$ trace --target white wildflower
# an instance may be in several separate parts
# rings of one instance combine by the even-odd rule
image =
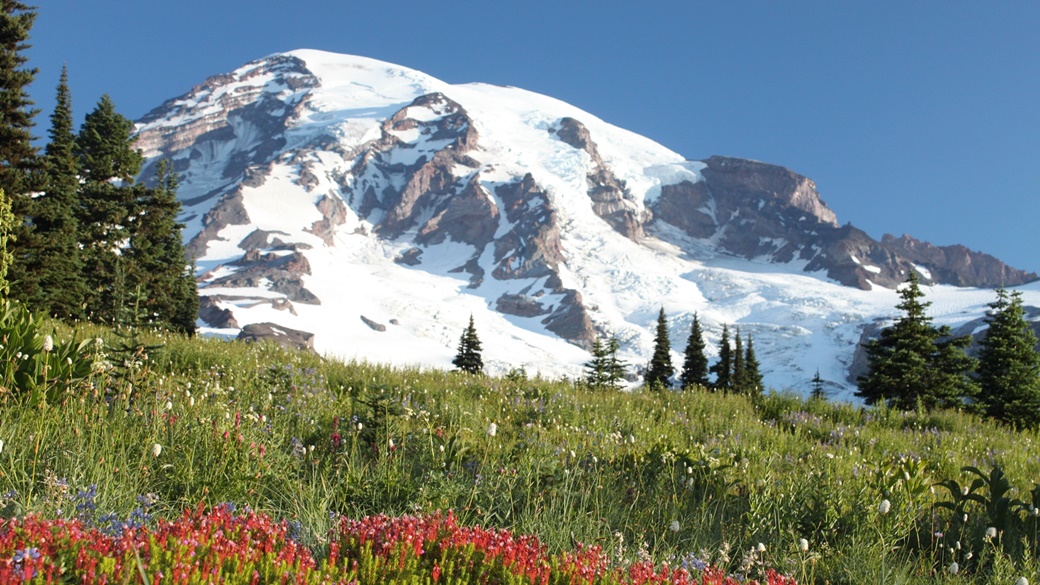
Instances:
[[[1,438],[0,440],[0,453],[2,453],[4,446],[4,442]]]
[[[756,547],[756,551],[760,553],[764,553],[766,551],[766,547],[763,543],[759,542]]]
[[[951,575],[957,575],[959,571],[960,568],[958,563],[956,562],[952,562],[949,567],[948,570]]]
[[[54,345],[53,338],[49,335],[45,335],[43,342],[43,346],[42,348],[44,352],[49,352],[53,350]]]
[[[985,534],[985,538],[989,539],[996,538],[997,534],[997,532],[996,528],[991,526],[987,528]]]
[[[800,538],[798,544],[799,550],[802,552],[807,552],[809,549],[809,542],[804,538]]]
[[[486,433],[490,437],[496,437],[498,428],[496,422],[491,422],[488,427]]]
[[[881,515],[885,515],[889,513],[891,509],[891,502],[887,499],[883,499],[879,505],[878,510]]]
[[[152,455],[155,457],[159,457],[162,451],[162,446],[157,443],[152,446]]]
[[[1016,585],[1029,585],[1029,581],[1026,577],[1022,576],[1016,581]]]
[[[677,534],[680,530],[680,524],[677,520],[673,520],[669,525],[669,530]]]

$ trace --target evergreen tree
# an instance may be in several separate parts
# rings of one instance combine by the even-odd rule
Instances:
[[[70,95],[67,82],[67,70],[63,68],[57,92],[57,104],[51,117],[50,140],[45,150],[44,165],[45,184],[43,193],[36,198],[34,219],[35,262],[26,268],[22,288],[23,298],[31,308],[59,318],[68,319],[81,317],[86,290],[78,238],[78,165],[74,154],[75,142]]]
[[[978,379],[981,388],[978,404],[987,414],[1017,428],[1033,428],[1040,424],[1040,355],[1035,350],[1037,339],[1026,319],[1020,292],[1009,293],[1003,289],[997,289],[997,300],[989,305],[991,310],[986,320],[989,326],[982,341],[979,356]]]
[[[714,388],[718,390],[728,391],[732,389],[732,381],[733,361],[732,350],[729,339],[728,328],[724,323],[719,346],[719,360],[710,368],[710,372],[716,376]]]
[[[456,356],[452,362],[458,369],[471,374],[477,374],[482,372],[483,368],[483,363],[481,355],[481,344],[476,331],[473,318],[471,314],[468,326],[461,336]]]
[[[683,370],[680,379],[682,388],[703,387],[708,387],[708,365],[705,351],[706,347],[697,314],[695,313],[691,327],[691,331],[684,356]]]
[[[744,358],[744,391],[754,396],[762,394],[763,388],[763,382],[759,363],[754,348],[752,335],[748,334]]]
[[[162,160],[158,166],[156,187],[149,189],[137,184],[133,190],[138,194],[133,212],[128,219],[129,243],[123,254],[128,264],[130,287],[138,287],[146,293],[142,308],[151,316],[154,323],[188,334],[194,334],[199,305],[198,296],[193,273],[188,271],[181,231],[184,225],[176,221],[182,205],[176,198],[177,181],[168,161]]]
[[[735,329],[734,342],[732,356],[732,376],[731,381],[734,392],[745,393],[746,375],[744,360],[744,350],[739,328]]]
[[[670,378],[675,374],[671,359],[666,315],[662,306],[657,321],[654,350],[650,363],[644,378],[646,386],[652,389],[658,389],[670,387]]]
[[[622,380],[625,380],[628,364],[618,358],[618,352],[620,348],[620,342],[616,337],[612,336],[608,341],[606,346],[607,360],[607,383],[610,388],[615,389],[620,389]]]
[[[818,368],[812,380],[812,387],[810,395],[810,399],[815,400],[823,400],[827,398],[824,390],[824,382],[820,375]]]
[[[584,364],[585,372],[585,383],[592,388],[600,388],[606,386],[608,378],[609,359],[607,348],[599,338],[595,338],[591,351],[592,359]]]
[[[29,98],[27,89],[37,75],[37,69],[24,67],[28,60],[24,53],[29,47],[29,34],[37,14],[30,6],[13,0],[0,0],[0,188],[6,193],[14,219],[7,250],[12,256],[7,281],[18,284],[13,290],[19,293],[25,288],[33,289],[35,285],[27,277],[28,268],[35,264],[34,243],[31,230],[34,207],[31,194],[36,188],[36,170],[39,164],[37,149],[32,144],[33,119],[38,112]]]
[[[132,122],[116,112],[108,95],[102,97],[95,109],[87,115],[77,138],[76,153],[85,182],[80,191],[79,241],[82,247],[82,258],[88,291],[86,316],[94,321],[109,323],[114,321],[121,300],[113,285],[119,268],[131,272],[130,268],[116,266],[122,262],[121,248],[130,237],[131,210],[139,208],[138,199],[143,197],[142,186],[118,185],[111,180],[129,181],[139,172],[142,159],[140,154],[133,149]]]
[[[86,116],[77,139],[78,153],[81,159],[81,167],[85,180],[89,182],[107,182],[115,178],[129,183],[140,171],[144,157],[132,147],[136,139],[133,135],[133,122],[116,112],[114,104],[106,93],[99,101],[95,109]]]
[[[930,303],[919,300],[924,296],[915,273],[911,272],[906,285],[899,290],[901,301],[897,306],[904,314],[894,325],[881,331],[880,336],[867,344],[868,373],[859,377],[858,394],[870,405],[884,398],[889,405],[906,410],[914,409],[919,405],[929,409],[961,406],[976,393],[976,387],[968,376],[974,368],[974,360],[963,352],[972,339],[968,336],[952,339],[949,327],[935,328],[925,312]]]
[[[586,372],[585,383],[591,387],[598,388],[619,389],[625,374],[626,364],[618,359],[617,354],[621,343],[613,336],[605,343],[598,338],[593,342],[592,359],[584,364]]]

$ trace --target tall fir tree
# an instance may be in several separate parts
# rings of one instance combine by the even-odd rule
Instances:
[[[124,251],[127,268],[129,287],[138,287],[146,293],[142,308],[151,316],[155,324],[191,335],[194,331],[199,306],[198,295],[193,273],[188,270],[181,232],[184,225],[176,221],[182,205],[176,198],[177,180],[171,169],[170,161],[164,160],[159,162],[155,188],[146,188],[142,185],[135,185],[134,190],[137,194],[129,221],[129,245]]]
[[[94,322],[112,323],[124,299],[114,285],[118,272],[128,270],[123,264],[121,248],[130,237],[131,213],[142,195],[140,187],[128,184],[140,170],[143,158],[133,147],[132,122],[116,112],[110,96],[104,95],[95,109],[87,115],[77,138],[76,151],[80,169],[85,181],[80,190],[79,240],[81,247],[88,294],[86,316]]]
[[[826,395],[824,389],[824,381],[820,374],[819,369],[817,369],[811,383],[810,399],[815,400],[826,400]]]
[[[591,387],[598,388],[619,389],[624,378],[627,365],[617,357],[620,347],[620,343],[614,335],[605,342],[598,338],[594,341],[592,351],[592,359],[585,363],[585,383]]]
[[[477,374],[482,372],[483,368],[483,364],[481,352],[482,348],[476,330],[473,316],[471,315],[468,325],[461,336],[456,355],[452,362],[458,369],[471,374]]]
[[[719,360],[710,368],[710,372],[716,376],[714,385],[714,389],[727,392],[732,389],[733,355],[729,339],[728,328],[724,323],[719,346]]]
[[[744,393],[746,381],[745,376],[746,374],[744,360],[744,350],[743,343],[739,328],[735,328],[734,341],[732,356],[732,386],[735,392]]]
[[[36,198],[34,219],[35,261],[33,266],[27,267],[29,286],[23,287],[27,302],[31,308],[62,319],[73,319],[82,316],[86,288],[78,238],[79,185],[70,91],[68,87],[67,69],[63,68],[57,91],[56,106],[51,116],[50,140],[46,147],[44,159],[45,190]]]
[[[705,352],[706,347],[698,316],[695,312],[691,326],[691,330],[684,355],[684,362],[680,380],[682,388],[707,387],[709,383],[707,378],[708,370],[708,362]]]
[[[606,345],[607,359],[607,381],[609,386],[613,389],[620,389],[622,386],[622,380],[625,380],[628,367],[627,363],[619,358],[618,353],[620,349],[620,342],[616,336],[611,336]]]
[[[25,287],[33,291],[38,284],[31,281],[31,268],[36,262],[31,218],[34,214],[34,200],[30,194],[38,188],[39,155],[33,141],[32,130],[38,110],[34,109],[27,89],[37,74],[37,69],[25,67],[28,57],[24,54],[29,48],[30,31],[37,15],[34,9],[18,1],[0,0],[0,188],[6,193],[15,219],[9,237],[8,250],[12,257],[7,280],[16,285],[12,290],[17,298]]]
[[[1003,289],[997,289],[997,300],[989,305],[991,309],[986,320],[989,326],[982,341],[979,356],[978,379],[980,387],[978,402],[986,414],[1017,428],[1034,428],[1040,425],[1040,355],[1035,350],[1037,339],[1026,319],[1020,291],[1009,293]]]
[[[585,374],[585,383],[592,388],[601,388],[606,386],[608,378],[609,358],[606,345],[597,337],[593,342],[591,353],[592,358],[584,364]]]
[[[743,391],[753,396],[761,395],[763,391],[763,380],[758,359],[755,350],[752,336],[748,333],[744,357],[744,389]]]
[[[674,374],[674,369],[671,359],[671,355],[666,314],[662,306],[657,321],[653,355],[644,378],[646,386],[652,389],[660,389],[669,387],[671,378]]]
[[[977,387],[969,377],[976,363],[963,351],[971,342],[970,335],[952,339],[949,327],[935,328],[926,313],[929,303],[921,300],[923,296],[916,273],[912,271],[906,283],[899,291],[901,301],[896,307],[904,313],[893,325],[882,330],[878,338],[871,340],[866,346],[869,371],[858,379],[859,385],[857,394],[869,404],[875,404],[883,398],[889,405],[905,410],[911,410],[919,406],[929,409],[964,406],[976,393]]]

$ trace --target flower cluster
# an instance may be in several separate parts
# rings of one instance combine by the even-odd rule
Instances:
[[[578,546],[577,550],[551,556],[534,536],[515,536],[508,531],[458,525],[452,513],[418,517],[373,516],[355,520],[342,518],[331,533],[327,558],[319,560],[293,538],[291,525],[249,510],[237,514],[233,506],[221,504],[209,510],[201,506],[172,521],[158,521],[154,527],[134,526],[113,534],[89,527],[79,519],[46,520],[32,515],[0,525],[0,583],[37,582],[117,583],[143,580],[150,583],[311,584],[439,582],[468,583],[544,583],[661,585],[736,585],[740,582],[709,565],[699,566],[693,572],[684,567],[657,566],[645,561],[621,567],[612,563],[599,547]],[[793,580],[770,571],[764,585],[796,585]]]

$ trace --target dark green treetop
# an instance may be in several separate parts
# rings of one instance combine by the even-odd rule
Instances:
[[[659,311],[657,322],[653,355],[644,378],[645,385],[652,389],[668,388],[671,384],[670,380],[674,373],[674,368],[671,361],[670,343],[668,334],[667,319],[663,307]]]
[[[979,356],[978,379],[980,387],[978,403],[987,414],[1017,428],[1032,428],[1040,425],[1040,355],[1035,350],[1037,339],[1026,319],[1020,292],[1009,293],[1003,289],[997,289],[997,300],[989,305],[991,309],[986,320],[989,326],[982,341]]]
[[[481,355],[481,343],[478,337],[472,314],[468,325],[461,336],[456,355],[452,362],[458,369],[468,373],[475,374],[481,373],[483,369],[483,363]]]
[[[733,356],[729,338],[727,325],[723,323],[723,328],[720,340],[719,349],[719,358],[717,362],[711,366],[710,370],[716,377],[714,389],[719,390],[728,391],[732,389]]]
[[[868,404],[874,404],[883,399],[891,406],[910,411],[920,406],[929,409],[962,407],[976,392],[976,387],[969,376],[976,362],[963,351],[971,342],[970,335],[952,339],[949,327],[935,328],[925,312],[930,303],[922,301],[923,296],[916,273],[911,272],[906,284],[899,291],[901,301],[896,307],[904,313],[893,325],[882,330],[878,338],[872,340],[866,345],[868,372],[859,378],[858,396],[863,397]]]
[[[708,363],[705,351],[706,347],[698,316],[695,312],[691,326],[691,330],[684,356],[684,361],[680,381],[682,388],[707,387],[709,383],[707,378],[708,370]]]

